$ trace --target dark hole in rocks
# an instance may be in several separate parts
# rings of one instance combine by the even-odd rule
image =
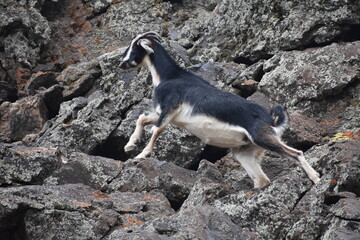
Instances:
[[[360,40],[360,25],[352,24],[348,25],[345,25],[340,27],[341,29],[345,29],[343,33],[334,39],[335,42],[351,42],[355,41]]]
[[[209,145],[206,145],[203,150],[200,154],[199,157],[199,161],[195,164],[189,167],[190,170],[194,170],[196,171],[198,169],[200,161],[203,159],[205,159],[210,162],[214,163],[218,160],[227,155],[228,151],[227,149],[217,147]]]
[[[21,20],[16,20],[1,29],[0,30],[0,35],[5,37],[11,33],[15,33],[16,32],[20,30],[18,29],[25,29],[27,28],[23,23]],[[26,38],[28,36],[28,32],[24,30],[25,31],[22,31]],[[2,52],[4,51],[4,47],[2,45],[0,48],[0,52]]]
[[[265,73],[263,69],[264,68],[259,68],[259,70],[255,73],[254,80],[258,82],[260,82]]]
[[[304,152],[305,152],[310,149],[310,148],[316,144],[317,143],[311,142],[300,142],[302,143],[293,144],[291,145],[295,148]]]
[[[244,98],[247,98],[254,94],[257,90],[257,85],[245,85],[237,84],[232,86],[239,91],[236,92],[237,96],[238,95]]]
[[[1,239],[12,240],[28,240],[29,238],[26,231],[24,219],[27,211],[24,207],[19,207],[22,209],[4,218],[0,221],[0,233]]]
[[[179,210],[186,199],[180,199],[172,200],[168,199],[170,203],[171,207],[172,208],[177,212]]]
[[[99,16],[107,12],[107,11],[111,5],[110,5],[106,7],[105,7],[98,11],[93,13],[93,14],[87,17],[86,16],[86,20],[91,20],[97,17],[98,16]]]
[[[240,57],[237,57],[233,60],[235,63],[242,64],[250,65],[254,64],[254,61],[251,61],[250,59],[243,56],[238,56]]]
[[[184,2],[181,0],[165,0],[165,2],[170,2],[172,4],[181,4]]]
[[[186,45],[183,45],[183,47],[187,50],[191,49],[194,45],[195,44],[190,43]]]
[[[329,206],[335,204],[342,198],[344,197],[333,195],[325,195],[324,204],[328,205]]]
[[[322,42],[318,43],[313,40],[309,43],[305,45],[298,48],[292,50],[303,50],[307,48],[315,48],[322,47],[326,46],[335,42],[337,43],[342,42],[352,42],[360,40],[360,25],[352,24],[343,24],[337,28],[342,29],[342,33],[330,40],[325,42]]]
[[[51,119],[55,117],[59,113],[60,105],[59,107],[55,106],[50,106],[47,104],[46,104],[48,111],[48,119]]]
[[[110,135],[105,142],[95,148],[91,154],[92,155],[105,157],[114,159],[124,161],[130,157],[124,152],[123,148],[127,142],[124,138],[112,136]]]
[[[339,191],[352,192],[356,194],[358,198],[359,196],[360,198],[360,193],[359,176],[354,174],[348,179],[348,180],[338,186],[339,190]]]
[[[234,62],[240,64],[252,65],[253,64],[262,59],[267,60],[274,56],[270,54],[264,54],[266,53],[259,55],[256,59],[252,60],[250,58],[243,56],[239,56],[234,58],[233,61]]]
[[[64,7],[62,6],[63,2],[64,1],[52,1],[48,0],[43,3],[43,7],[42,8],[41,13],[48,21],[52,21],[54,20],[60,15],[61,11]]]

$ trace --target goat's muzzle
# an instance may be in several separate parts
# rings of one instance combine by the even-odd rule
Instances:
[[[122,61],[121,63],[120,61],[119,67],[124,70],[126,70],[137,67],[139,65],[130,62],[128,61]]]
[[[130,68],[130,64],[129,64],[125,61],[121,61],[123,62],[120,62],[119,66],[120,68],[125,70]]]

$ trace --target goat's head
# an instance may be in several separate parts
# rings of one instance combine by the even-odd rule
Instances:
[[[120,68],[125,69],[134,68],[140,65],[143,61],[145,56],[149,55],[154,53],[153,45],[155,40],[156,41],[161,42],[162,40],[161,36],[158,33],[154,32],[147,32],[139,35],[132,40],[130,45],[125,51],[122,55],[121,62],[119,66]]]

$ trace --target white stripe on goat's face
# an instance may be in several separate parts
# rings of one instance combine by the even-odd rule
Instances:
[[[139,35],[133,39],[130,45],[126,50],[126,54],[124,58],[121,60],[124,62],[129,60],[133,47],[135,43],[143,34],[141,34]]]

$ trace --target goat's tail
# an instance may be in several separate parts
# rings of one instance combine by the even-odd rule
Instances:
[[[272,120],[272,125],[278,136],[280,136],[283,132],[285,129],[286,124],[287,126],[288,118],[286,112],[283,106],[278,104],[271,109],[270,113],[273,121]]]

